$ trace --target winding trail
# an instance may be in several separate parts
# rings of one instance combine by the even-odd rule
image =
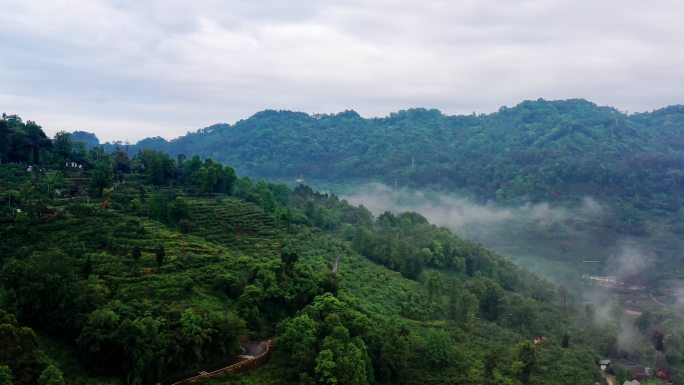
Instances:
[[[241,357],[245,356],[248,357],[255,357],[265,353],[268,348],[267,346],[264,346],[264,343],[268,343],[268,341],[258,342],[251,341],[247,341],[240,344],[243,349],[245,349],[245,353]],[[250,358],[245,358],[248,359]]]
[[[243,350],[242,354],[234,356],[229,359],[218,364],[210,366],[184,377],[175,378],[162,382],[163,385],[178,385],[194,383],[205,378],[217,377],[227,373],[232,373],[250,370],[259,366],[266,362],[270,356],[271,340],[259,342],[251,341],[240,342],[240,346]]]
[[[650,294],[652,301],[664,307],[666,307],[668,306],[658,300],[654,294],[650,293]]]
[[[333,264],[332,271],[334,273],[336,273],[338,271],[340,258],[341,258],[342,254],[341,254],[337,256],[336,259]]]
[[[606,373],[605,370],[600,370],[601,374],[606,380],[608,384],[609,385],[614,385],[614,376],[611,375]]]

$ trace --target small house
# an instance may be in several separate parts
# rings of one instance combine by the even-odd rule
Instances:
[[[39,213],[40,217],[45,218],[54,218],[58,216],[60,214],[58,210],[52,209],[46,209]]]
[[[532,341],[535,345],[538,345],[546,341],[546,337],[542,336],[535,336]]]

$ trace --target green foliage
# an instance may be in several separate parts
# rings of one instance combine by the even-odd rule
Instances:
[[[163,245],[159,245],[155,252],[156,260],[158,266],[160,266],[163,264],[166,254],[165,249]]]
[[[317,327],[316,322],[306,315],[302,315],[286,321],[281,325],[282,331],[277,341],[278,357],[281,361],[283,366],[286,370],[286,376],[292,379],[298,378],[299,374],[309,370],[317,360],[315,352],[316,345]]]
[[[278,356],[280,360],[286,360],[290,363],[285,375],[293,378],[304,373],[329,383],[346,384],[367,384],[373,381],[373,369],[363,337],[366,327],[370,326],[369,321],[361,314],[347,307],[345,303],[328,293],[314,299],[313,303],[304,309],[304,314],[282,323],[280,327],[283,331],[278,341]],[[296,357],[296,367],[292,367],[292,357]]]
[[[449,191],[458,190],[501,203],[579,198],[589,196],[626,203],[638,208],[641,214],[627,212],[615,218],[617,228],[632,234],[645,231],[640,216],[646,211],[655,209],[676,212],[684,199],[681,172],[684,156],[680,143],[683,137],[684,107],[674,106],[646,113],[628,115],[610,107],[602,107],[581,99],[550,101],[540,100],[524,102],[488,115],[446,116],[437,110],[413,109],[400,111],[383,118],[363,119],[354,110],[331,115],[267,110],[232,125],[218,124],[170,141],[146,140],[138,143],[137,148],[151,148],[172,154],[197,154],[232,164],[248,175],[294,179],[302,174],[311,179],[337,181],[362,178],[422,187],[430,186]]]
[[[163,223],[170,223],[170,211],[166,195],[158,191],[154,191],[150,196],[147,203],[147,215],[151,218],[159,221]]]
[[[193,357],[191,358],[198,362],[202,362],[203,358],[202,353],[204,349],[204,345],[209,342],[208,330],[204,329],[202,326],[203,321],[200,316],[196,315],[190,307],[182,315],[180,321],[181,325],[180,334],[180,341],[185,350],[189,352]]]
[[[205,192],[223,192],[229,194],[233,194],[235,190],[235,185],[237,180],[237,176],[234,169],[228,166],[224,166],[220,163],[207,159],[203,163],[198,155],[183,163],[181,169],[184,177],[190,184],[199,188]]]
[[[113,182],[113,173],[112,169],[110,165],[104,162],[97,162],[91,176],[91,187],[95,193],[96,196],[101,196],[104,189],[110,186]]]
[[[523,384],[529,384],[531,372],[537,363],[536,346],[529,341],[525,341],[517,346],[517,360],[513,362],[513,371],[518,374],[519,378]]]
[[[480,312],[487,320],[494,321],[499,319],[504,292],[500,285],[491,279],[481,276],[469,282],[467,286],[469,291],[477,297],[480,307]]]
[[[144,172],[148,177],[151,183],[155,185],[160,185],[168,183],[169,180],[175,176],[175,165],[174,160],[167,155],[167,154],[156,151],[145,149],[139,155],[140,161],[143,167]]]
[[[41,374],[37,381],[38,385],[65,385],[65,381],[64,381],[62,373],[57,367],[53,365],[49,365]]]
[[[453,344],[449,336],[446,332],[438,330],[429,330],[425,338],[425,355],[428,365],[435,367],[443,367],[450,364],[454,355],[453,348]]]
[[[69,133],[62,131],[56,133],[53,142],[53,151],[60,156],[61,156],[64,161],[70,160],[72,155],[73,149],[73,144]]]
[[[316,380],[318,384],[325,385],[335,385],[338,383],[337,379],[335,375],[336,369],[336,363],[334,359],[334,355],[332,351],[328,349],[323,349],[325,350],[320,351],[316,359],[316,364],[315,368]]]
[[[81,275],[85,277],[87,277],[91,274],[93,270],[91,257],[89,256],[88,256],[85,261],[82,268]]]
[[[63,328],[77,328],[76,315],[63,311],[67,308],[83,310],[92,309],[99,300],[95,297],[88,298],[91,292],[91,282],[78,280],[75,266],[63,262],[66,258],[62,253],[35,255],[25,260],[15,260],[8,262],[0,275],[0,280],[6,289],[13,291],[16,295],[8,306],[18,309],[17,316],[31,325],[38,325],[59,330]]]
[[[165,367],[168,347],[169,343],[163,329],[163,320],[149,316],[145,316],[134,320],[124,320],[120,326],[123,349],[125,354],[130,360],[131,370],[133,377],[133,384],[154,383],[160,378]]]
[[[131,250],[131,257],[136,261],[138,261],[141,257],[141,250],[139,246],[134,246]]]
[[[58,373],[46,366],[60,364],[65,382],[79,384],[102,382],[150,384],[205,369],[237,353],[240,339],[259,340],[277,336],[272,362],[255,373],[213,380],[218,383],[431,384],[456,383],[569,383],[594,381],[597,373],[593,358],[611,349],[615,334],[592,326],[571,300],[558,307],[551,285],[479,245],[462,239],[417,213],[384,213],[375,219],[366,208],[354,206],[332,194],[316,192],[303,184],[292,190],[281,184],[236,177],[233,169],[212,160],[182,156],[175,159],[152,150],[143,150],[131,158],[119,149],[110,154],[97,147],[88,152],[73,143],[70,159],[84,163],[84,169],[65,168],[60,175],[27,174],[23,166],[1,166],[0,172],[8,186],[0,194],[28,212],[23,215],[0,215],[0,306],[17,315],[0,312],[0,347],[0,364],[9,367],[15,384],[36,383],[41,373],[55,381]],[[679,364],[681,335],[666,317],[646,316],[638,324],[645,330],[663,327],[666,359]],[[413,111],[387,118],[405,129],[410,119],[440,121],[440,113]],[[67,156],[68,138],[60,135],[58,151],[42,148],[38,154],[46,163]],[[94,196],[106,188],[111,209],[105,213],[83,193],[89,185]],[[73,190],[72,199],[50,198],[46,182]],[[39,349],[35,331],[53,339],[50,362]],[[534,347],[528,340],[538,334],[549,336],[549,343]],[[352,112],[334,118],[362,124],[363,120]],[[279,120],[278,114],[263,114],[257,118]],[[60,214],[52,217],[36,215],[50,210]],[[565,334],[573,336],[570,344],[560,344]]]
[[[479,308],[479,302],[476,296],[466,289],[461,292],[458,296],[458,299],[454,301],[456,303],[453,316],[453,320],[465,330],[470,330],[475,324]]]
[[[59,171],[49,171],[45,173],[45,182],[47,185],[47,190],[52,196],[52,190],[56,188],[61,186],[63,182],[63,173]]]
[[[38,347],[37,337],[32,329],[24,326],[20,326],[15,317],[0,308],[0,347],[0,378],[7,383],[12,383],[16,385],[31,384],[35,382],[39,375],[45,359],[42,352]]]
[[[52,143],[46,136],[41,127],[34,122],[29,120],[25,124],[19,116],[13,115],[8,116],[4,114],[0,122],[0,159],[2,163],[15,162],[22,162],[30,164],[41,164],[41,152],[51,149]]]
[[[0,385],[12,385],[12,373],[9,367],[4,365],[0,365]]]

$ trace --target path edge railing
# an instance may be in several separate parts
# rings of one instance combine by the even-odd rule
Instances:
[[[212,378],[221,376],[227,373],[235,373],[252,369],[260,366],[267,362],[270,358],[271,349],[273,341],[269,340],[258,343],[264,348],[264,352],[249,359],[209,372],[201,372],[197,375],[172,384],[173,385],[181,385],[193,383],[208,378]]]

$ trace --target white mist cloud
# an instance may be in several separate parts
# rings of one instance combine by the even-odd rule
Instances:
[[[397,189],[378,183],[358,187],[354,193],[341,196],[353,204],[363,204],[376,216],[385,211],[395,212],[415,211],[423,215],[432,223],[447,227],[463,237],[464,233],[479,234],[489,239],[500,236],[501,229],[508,230],[512,227],[524,228],[530,231],[526,238],[506,238],[512,242],[525,242],[534,243],[551,233],[556,234],[554,227],[568,227],[593,221],[601,221],[609,210],[593,198],[586,197],[576,204],[559,207],[546,202],[503,207],[492,202],[481,204],[459,196],[440,192]],[[569,281],[583,301],[592,302],[594,311],[594,322],[601,325],[609,325],[615,328],[615,352],[629,356],[637,355],[646,343],[643,337],[633,325],[633,316],[625,315],[625,309],[619,305],[621,299],[615,290],[586,282],[579,283],[580,273],[576,271],[566,278],[562,271],[566,265],[554,254],[537,253],[532,261],[524,260],[533,270],[549,278]],[[582,266],[586,269],[597,268],[590,274],[615,276],[618,282],[624,281],[630,284],[641,277],[650,275],[646,271],[654,266],[656,255],[634,239],[601,239],[605,244],[589,248],[589,253],[580,252],[568,258],[568,262],[582,264],[583,259],[599,259],[603,266],[590,264]],[[573,234],[573,243],[597,242],[595,234],[589,234],[597,228],[590,226]],[[674,291],[684,309],[684,288]],[[534,244],[521,245],[524,253],[533,253]],[[478,231],[470,232],[475,227]]]
[[[485,224],[499,223],[511,219],[514,215],[513,210],[509,209],[496,207],[492,204],[478,205],[466,199],[442,193],[427,193],[422,191],[405,189],[397,190],[380,183],[373,183],[360,188],[353,194],[342,197],[353,204],[362,204],[376,216],[385,211],[390,211],[397,213],[408,211],[415,211],[426,217],[431,223],[448,227],[456,232],[465,225],[474,223]]]
[[[594,199],[590,197],[584,197],[582,200],[582,204],[581,209],[583,213],[589,216],[596,217],[600,217],[605,214],[605,210],[601,204]]]
[[[674,286],[676,287],[671,288],[673,296],[674,296],[675,302],[673,307],[682,314],[684,314],[684,286],[678,285]]]
[[[606,274],[615,276],[620,280],[636,277],[645,273],[647,269],[651,268],[655,262],[655,255],[634,242],[627,241],[623,241],[617,254],[609,258],[606,264]]]
[[[353,204],[362,204],[376,216],[385,211],[391,211],[397,213],[408,211],[415,211],[426,217],[432,223],[447,227],[457,233],[467,226],[477,226],[482,227],[520,220],[533,223],[540,227],[549,226],[571,217],[571,213],[565,208],[553,207],[548,203],[528,203],[520,206],[508,207],[497,205],[492,202],[480,204],[454,194],[406,189],[395,189],[380,183],[372,183],[359,188],[352,194],[342,197]],[[580,207],[580,211],[586,216],[594,216],[603,214],[600,204],[591,198],[585,198]]]
[[[616,261],[622,250],[619,237],[614,234],[596,234],[596,230],[603,225],[608,209],[595,199],[587,197],[578,202],[553,205],[547,202],[508,206],[499,205],[492,202],[479,203],[459,195],[441,192],[414,190],[406,188],[395,189],[380,183],[372,183],[355,188],[353,193],[340,196],[353,204],[362,204],[376,216],[385,211],[397,212],[414,211],[426,217],[431,223],[448,228],[458,236],[482,243],[502,255],[512,258],[522,265],[540,275],[565,285],[578,286],[581,273],[600,275],[615,275],[603,270],[605,258],[613,256]],[[625,257],[614,264],[608,264],[609,269],[627,270],[629,250],[625,248]],[[593,263],[584,263],[585,260],[598,260]]]
[[[618,351],[624,354],[627,354],[639,352],[644,348],[644,338],[636,328],[631,320],[624,316],[619,320],[617,339],[616,343]]]

